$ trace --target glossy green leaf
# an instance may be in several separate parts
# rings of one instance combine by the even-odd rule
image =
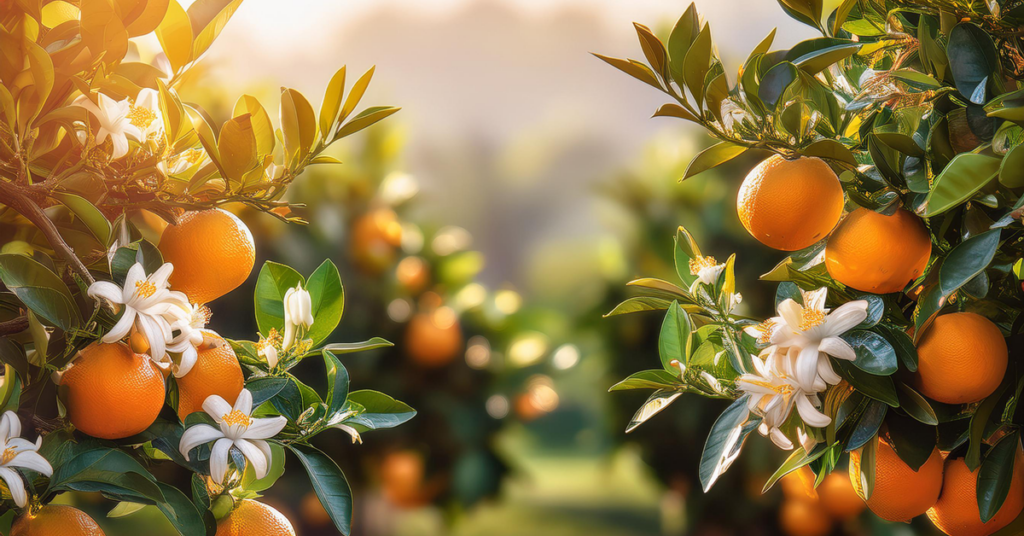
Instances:
[[[257,478],[255,470],[251,463],[246,464],[242,477],[241,486],[244,490],[257,492],[261,492],[271,488],[280,477],[284,474],[285,468],[285,449],[279,444],[275,442],[269,442],[270,449],[272,454],[267,475],[262,478]]]
[[[741,448],[746,437],[754,427],[746,426],[750,413],[747,405],[748,401],[747,397],[741,397],[732,403],[716,420],[706,440],[702,454],[699,469],[699,475],[703,490],[707,492],[728,467],[728,465]]]
[[[182,535],[198,535],[207,533],[207,527],[200,512],[188,497],[178,489],[168,484],[162,483],[156,483],[165,498],[164,502],[157,503],[157,507],[165,516],[178,533]]]
[[[954,27],[949,34],[949,39],[946,49],[950,64],[950,70],[959,92],[974,104],[985,104],[986,100],[985,86],[990,79],[998,73],[1000,65],[998,53],[991,37],[984,29],[970,22],[962,22]]]
[[[704,83],[706,75],[711,65],[712,55],[712,41],[709,24],[705,24],[687,52],[683,66],[683,70],[686,86],[694,98],[695,104],[698,110],[703,110]]]
[[[284,310],[283,299],[287,290],[305,282],[304,278],[296,271],[288,266],[268,260],[263,266],[258,276],[254,295],[256,320],[261,334],[268,336],[271,328],[282,331],[284,327]]]
[[[962,242],[952,249],[946,257],[939,270],[939,281],[942,292],[948,296],[984,271],[992,261],[998,248],[1000,240],[1000,229],[994,229],[972,237]]]
[[[29,256],[18,254],[0,254],[0,278],[9,290],[15,294],[19,300],[41,317],[53,325],[67,331],[77,328],[81,322],[81,316],[68,287],[58,276],[43,265]]]
[[[655,369],[642,371],[632,374],[628,377],[612,386],[609,391],[616,391],[642,389],[664,389],[668,390],[685,388],[685,384],[680,380],[678,376],[668,371]]]
[[[666,299],[641,296],[629,298],[616,306],[613,310],[603,315],[607,317],[638,312],[661,310],[668,309],[672,302]]]
[[[681,371],[681,366],[672,365],[673,361],[685,366],[692,352],[692,335],[693,327],[686,312],[682,310],[678,303],[674,301],[668,310],[663,321],[659,339],[659,353],[664,370],[674,373]]]
[[[358,415],[359,421],[354,427],[359,431],[392,428],[410,420],[418,413],[408,405],[380,392],[369,390],[352,391],[348,397],[348,401],[358,404],[366,410]]]
[[[350,382],[347,370],[336,356],[329,350],[326,349],[322,351],[322,356],[325,364],[328,393],[326,399],[328,418],[340,412],[343,408],[348,398]]]
[[[685,56],[700,30],[698,17],[695,4],[691,3],[684,13],[676,23],[670,35],[667,46],[669,56],[671,76],[681,88],[685,84],[685,79],[683,73]]]
[[[935,179],[933,185],[924,202],[922,215],[926,217],[933,217],[961,204],[998,175],[1000,159],[980,154],[968,153],[961,153],[948,163]]]
[[[852,345],[856,353],[856,358],[853,362],[854,366],[870,374],[878,376],[890,376],[899,368],[895,351],[889,343],[881,336],[874,332],[863,330],[855,330],[844,334],[841,338]]]
[[[1000,183],[1009,188],[1018,188],[1024,186],[1024,143],[1014,147],[1004,156],[1000,164],[998,177]]]
[[[658,390],[650,396],[644,404],[636,412],[627,426],[625,432],[629,433],[672,404],[682,393],[677,391],[663,390]]]
[[[310,293],[314,322],[307,333],[307,337],[313,340],[313,347],[324,340],[332,333],[339,323],[342,317],[344,308],[344,291],[340,275],[334,263],[328,259],[323,262],[309,277],[305,287]]]
[[[833,363],[837,373],[845,379],[856,389],[868,397],[884,402],[893,407],[899,407],[899,402],[894,384],[890,377],[874,375],[862,371],[851,363],[836,359]]]
[[[728,142],[720,142],[701,151],[689,164],[681,180],[685,180],[691,177],[725,163],[743,154],[748,148]]]
[[[394,346],[391,342],[379,337],[374,337],[366,341],[351,343],[332,343],[324,346],[323,348],[330,351],[335,354],[344,354],[353,353]]]
[[[347,536],[351,533],[352,511],[352,492],[346,477],[334,461],[321,451],[311,446],[292,443],[289,448],[301,462],[310,478],[315,493],[337,528],[343,535]]]
[[[55,192],[51,195],[58,200],[76,215],[86,226],[102,245],[106,246],[110,244],[110,239],[112,232],[111,224],[99,209],[94,206],[91,202],[80,196],[65,192]]]
[[[986,523],[997,514],[1005,501],[1010,491],[1012,482],[1020,470],[1015,468],[1015,460],[1020,449],[1020,431],[1014,431],[1001,438],[989,451],[982,462],[977,477],[977,500],[982,522]]]
[[[766,482],[761,493],[766,493],[781,479],[785,476],[813,462],[821,457],[828,449],[823,445],[819,445],[810,453],[806,453],[803,448],[798,448],[794,450],[787,459]]]

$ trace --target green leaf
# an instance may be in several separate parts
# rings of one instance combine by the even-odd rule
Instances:
[[[981,462],[982,448],[986,435],[986,429],[990,420],[1007,385],[1003,383],[977,407],[970,421],[969,438],[970,442],[965,460],[966,465],[973,471],[978,468]]]
[[[63,204],[77,216],[86,226],[102,245],[106,246],[110,244],[110,239],[112,231],[111,224],[99,209],[90,202],[84,198],[70,193],[62,192],[53,192],[51,195]]]
[[[339,139],[369,127],[382,120],[399,111],[402,108],[390,106],[379,106],[365,109],[341,127],[336,134],[335,139]]]
[[[58,276],[43,265],[29,256],[18,254],[0,254],[0,278],[10,291],[14,293],[21,302],[51,324],[67,331],[78,328],[81,323],[81,316],[68,287]]]
[[[692,353],[692,335],[693,327],[689,318],[675,300],[666,313],[662,326],[659,338],[659,353],[662,365],[665,370],[673,373],[681,370],[681,367],[672,365],[672,361],[676,361],[684,366],[688,363],[689,357]]]
[[[938,418],[930,403],[927,399],[902,382],[898,382],[897,384],[900,407],[916,420],[922,423],[930,425],[938,425]]]
[[[922,423],[903,416],[894,412],[887,420],[888,434],[894,449],[898,455],[912,470],[917,471],[926,463],[933,453],[937,442],[936,426]]]
[[[1024,143],[1014,147],[1004,156],[1000,164],[998,177],[1000,183],[1009,188],[1018,188],[1024,185]]]
[[[1020,471],[1014,467],[1020,442],[1020,431],[1015,431],[1004,436],[989,451],[982,462],[977,479],[977,499],[982,522],[986,523],[998,513],[1009,493],[1012,481]]]
[[[698,277],[690,272],[689,261],[702,255],[696,242],[687,230],[680,226],[677,230],[674,240],[674,260],[676,272],[681,281],[687,286],[691,286]]]
[[[283,299],[287,290],[305,282],[304,278],[295,270],[283,264],[267,261],[263,266],[258,276],[254,296],[256,321],[261,334],[268,337],[271,327],[281,332],[284,328],[284,310]]]
[[[856,300],[863,300],[868,303],[866,319],[854,328],[858,329],[865,329],[872,328],[880,322],[885,312],[885,300],[880,296],[872,294],[857,296]]]
[[[950,70],[958,90],[962,95],[975,104],[986,104],[986,83],[998,72],[1000,67],[998,53],[991,37],[984,29],[970,22],[964,22],[955,26],[949,33],[949,39],[946,49],[950,65]]]
[[[632,432],[639,426],[666,408],[683,393],[677,391],[659,390],[650,396],[634,415],[626,428],[626,433]]]
[[[895,350],[883,337],[873,332],[864,330],[855,330],[844,334],[841,338],[849,343],[854,348],[856,355],[853,365],[867,373],[878,376],[889,376],[896,372],[898,365]]]
[[[877,376],[862,371],[851,363],[841,360],[835,360],[834,365],[838,374],[848,381],[856,389],[868,397],[884,402],[893,407],[899,407],[899,402],[894,384],[891,378],[887,376]]]
[[[837,7],[833,21],[832,34],[835,35],[839,34],[853,7],[857,5],[858,0],[842,0],[842,3]]]
[[[189,7],[187,12],[194,35],[192,58],[197,59],[209,48],[235,12],[241,4],[243,0],[198,0]]]
[[[671,103],[668,103],[663,105],[656,111],[652,117],[674,117],[688,120],[699,124],[700,120],[686,109],[679,105]]]
[[[1000,159],[980,154],[968,153],[961,153],[951,160],[935,179],[931,190],[928,194],[923,205],[923,217],[931,217],[940,214],[964,202],[980,189],[997,176],[999,171]]]
[[[685,180],[700,173],[723,164],[743,154],[747,149],[746,147],[734,144],[730,142],[721,142],[701,151],[688,165],[681,180]]]
[[[830,449],[821,444],[810,453],[805,452],[803,448],[797,448],[775,472],[767,481],[763,488],[762,493],[766,493],[783,477],[813,462],[819,458]]]
[[[788,53],[785,59],[791,62],[805,72],[811,75],[816,75],[834,64],[855,54],[861,47],[860,43],[832,38],[821,38],[807,42],[799,43]]]
[[[778,0],[779,4],[787,14],[798,21],[818,29],[820,28],[820,22],[823,11],[822,0]]]
[[[838,141],[831,139],[821,139],[800,150],[803,155],[839,161],[856,166],[857,162],[853,154],[848,148]]]
[[[771,67],[764,75],[758,88],[758,98],[770,109],[775,109],[785,91],[798,77],[798,68],[791,62],[783,61]]]
[[[626,60],[605,56],[594,52],[594,56],[634,78],[660,90],[663,89],[654,72],[644,64],[630,60]]]
[[[664,45],[654,34],[649,28],[641,24],[634,22],[634,27],[637,32],[640,43],[646,59],[656,72],[668,76],[668,69],[667,52]]]
[[[348,398],[349,392],[349,375],[347,370],[336,356],[329,349],[323,349],[322,354],[325,363],[328,392],[326,400],[328,415],[328,420],[342,410]]]
[[[207,533],[207,528],[202,515],[188,497],[175,487],[162,483],[156,483],[166,500],[156,504],[157,508],[162,512],[179,534],[184,535],[199,535]]]
[[[352,496],[351,489],[344,474],[334,461],[321,451],[311,446],[298,444],[290,444],[289,448],[301,462],[310,478],[314,490],[321,503],[333,521],[335,526],[343,535],[348,536],[351,531],[352,509]]]
[[[733,459],[741,448],[746,437],[756,426],[748,426],[749,410],[747,406],[748,398],[744,396],[733,402],[716,420],[705,443],[699,469],[699,475],[703,490],[707,492],[728,467],[729,460]]]
[[[54,472],[50,479],[48,492],[67,491],[102,491],[113,495],[136,498],[133,502],[146,502],[153,504],[165,502],[165,497],[151,474],[131,456],[118,450],[107,448],[95,448],[79,453],[67,461],[54,468]]]
[[[324,346],[323,350],[329,350],[335,354],[344,354],[353,353],[381,348],[394,346],[394,344],[380,337],[375,337],[366,341],[351,343],[332,343]]]
[[[624,314],[647,311],[663,310],[668,309],[672,302],[666,299],[641,296],[629,298],[618,305],[611,311],[603,316],[608,317]]]
[[[994,229],[971,237],[954,247],[946,257],[939,269],[939,281],[942,292],[947,295],[951,294],[972,279],[984,271],[993,260],[1000,241],[1000,229]]]
[[[336,266],[329,260],[325,260],[309,277],[306,283],[306,288],[310,294],[314,321],[306,336],[313,340],[312,346],[316,346],[333,332],[342,318],[344,307],[344,291],[340,275]]]
[[[278,479],[284,474],[285,468],[285,452],[284,447],[275,442],[269,442],[270,449],[272,454],[267,475],[262,478],[257,478],[255,471],[251,463],[246,464],[241,483],[241,488],[247,491],[261,492],[271,488]]]
[[[332,77],[327,86],[319,115],[319,122],[320,130],[326,139],[338,115],[345,87],[346,71],[346,67],[342,66]]]
[[[669,38],[667,48],[669,56],[671,78],[681,87],[685,85],[684,70],[684,62],[686,54],[700,30],[695,4],[691,3],[674,26]]]
[[[685,384],[675,375],[670,372],[663,370],[658,369],[641,371],[633,374],[612,386],[609,391],[616,391],[642,389],[676,389],[685,388]]]
[[[249,390],[253,397],[253,408],[258,407],[262,404],[278,395],[290,382],[289,378],[275,377],[265,377],[251,380],[245,384],[245,388]]]
[[[867,405],[864,411],[859,418],[847,444],[846,450],[856,450],[875,438],[885,418],[888,406],[883,403],[876,400],[870,400]]]
[[[348,401],[361,406],[366,410],[358,415],[359,421],[353,426],[359,431],[393,428],[412,419],[417,413],[413,408],[383,393],[371,390],[360,390],[349,393]]]
[[[706,23],[686,53],[683,65],[683,74],[686,86],[693,96],[698,110],[703,110],[704,92],[705,87],[704,83],[706,75],[711,66],[712,54],[712,40],[709,25]]]

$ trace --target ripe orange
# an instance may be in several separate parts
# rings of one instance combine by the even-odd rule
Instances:
[[[886,441],[879,439],[877,448],[874,489],[866,504],[875,515],[891,522],[906,522],[913,518],[926,512],[937,500],[943,484],[943,463],[942,456],[938,449],[934,449],[928,460],[916,471],[906,464]],[[855,489],[860,490],[861,456],[859,450],[850,453],[849,475]]]
[[[983,316],[969,312],[960,312],[937,316],[922,335],[917,345],[919,360],[915,383],[923,394],[937,401],[950,404],[972,403],[982,400],[993,392],[1000,384],[1007,368],[1008,350],[1003,334],[995,324]]]
[[[50,504],[42,507],[34,514],[26,512],[12,525],[11,536],[104,536],[104,532],[94,520],[84,512],[74,507],[65,505]]]
[[[420,365],[427,367],[439,367],[450,363],[461,351],[463,343],[462,331],[456,313],[448,307],[440,307],[430,312],[418,313],[410,321],[406,329],[406,350],[411,358]]]
[[[938,529],[951,536],[988,536],[1012,523],[1024,509],[1024,454],[1018,452],[1010,489],[1003,505],[993,518],[986,523],[982,523],[976,495],[978,473],[970,471],[963,459],[948,459],[945,468],[945,480],[939,500],[928,512],[929,517]]]
[[[846,521],[853,519],[860,515],[866,507],[865,503],[857,494],[848,474],[838,472],[834,472],[827,475],[817,489],[821,505],[828,514],[837,520]]]
[[[397,216],[394,211],[386,208],[380,208],[371,211],[361,216],[353,223],[350,238],[351,255],[360,268],[370,273],[378,273],[389,267],[394,262],[396,254],[396,248],[401,244],[402,228]]]
[[[202,409],[203,402],[211,395],[219,395],[232,405],[244,386],[244,377],[235,353],[229,343],[215,333],[206,330],[202,347],[198,348],[198,354],[196,362],[192,369],[183,377],[176,379],[178,390],[178,417],[183,420],[191,413]]]
[[[163,232],[159,246],[165,261],[174,264],[174,270],[169,280],[172,289],[184,292],[193,303],[206,303],[226,294],[243,283],[252,271],[255,261],[255,247],[253,238],[248,228],[234,215],[221,209],[186,212],[176,225],[169,225]]]
[[[408,508],[420,505],[424,502],[424,487],[425,463],[421,455],[411,450],[401,450],[387,454],[381,462],[380,473],[381,483],[384,495],[392,504],[402,508]]]
[[[827,236],[837,224],[843,212],[844,194],[837,176],[822,159],[802,157],[791,161],[776,155],[763,161],[747,175],[740,188],[737,201],[737,210],[741,222],[748,232],[763,244],[776,249],[790,251],[802,249],[812,245]]]
[[[295,532],[289,520],[277,510],[263,503],[253,500],[241,500],[229,514],[218,522],[216,536],[295,536]]]
[[[415,256],[410,256],[401,260],[396,267],[396,278],[401,286],[411,294],[417,294],[426,288],[430,281],[430,274],[428,265],[421,257]]]
[[[795,499],[787,499],[783,503],[779,513],[779,524],[782,532],[790,536],[825,536],[831,532],[833,521],[826,513],[817,501]]]
[[[126,344],[118,342],[110,344],[94,343],[83,349],[74,364],[62,377],[62,383],[68,387],[67,408],[70,421],[81,431],[92,436],[105,439],[120,439],[140,433],[150,426],[156,419],[164,403],[165,397],[165,384],[163,375],[148,356],[134,353]]]
[[[931,253],[931,240],[920,219],[905,209],[899,209],[891,217],[863,208],[858,208],[847,216],[828,240],[825,252],[825,264],[832,278],[848,286],[861,291],[883,294],[901,291],[908,283],[922,274],[926,267]]]

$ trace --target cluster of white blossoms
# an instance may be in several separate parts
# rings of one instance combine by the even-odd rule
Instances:
[[[89,286],[88,295],[93,298],[106,300],[123,308],[122,316],[100,340],[105,343],[114,343],[134,332],[145,339],[150,358],[161,368],[170,368],[176,377],[182,377],[190,371],[197,359],[196,346],[202,344],[204,327],[209,318],[209,310],[204,306],[191,304],[184,293],[168,289],[168,279],[173,271],[173,264],[165,263],[151,275],[146,276],[144,267],[138,262],[128,270],[123,288],[112,282],[98,281]],[[178,361],[173,360],[169,353],[179,354]]]
[[[129,138],[142,143],[163,135],[163,120],[160,109],[158,91],[146,88],[139,92],[136,99],[115,100],[102,93],[97,93],[95,102],[85,95],[79,97],[71,104],[87,109],[99,124],[95,132],[95,144],[102,144],[109,138],[112,144],[112,157],[119,160],[129,152]],[[84,143],[88,142],[88,137],[83,131],[78,139]]]
[[[748,408],[763,418],[759,431],[782,449],[790,450],[795,446],[781,429],[795,407],[804,425],[819,428],[829,425],[832,419],[820,411],[821,401],[818,395],[832,385],[840,383],[843,379],[834,371],[830,358],[852,361],[856,359],[855,349],[840,336],[864,321],[867,316],[868,303],[864,300],[850,301],[830,312],[826,307],[827,287],[812,291],[801,291],[803,304],[789,298],[779,304],[778,315],[757,326],[745,327],[745,332],[757,339],[760,344],[768,345],[759,356],[753,356],[756,372],[741,375],[737,380],[737,387],[749,396]],[[798,440],[806,451],[811,452],[817,440],[803,428],[797,427]]]

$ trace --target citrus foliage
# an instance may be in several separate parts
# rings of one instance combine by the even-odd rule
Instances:
[[[857,452],[855,482],[868,504],[879,478],[889,491],[892,474],[875,475],[880,438],[911,469],[930,463],[936,447],[975,472],[974,513],[991,533],[1009,524],[1021,509],[1012,495],[1024,415],[1017,403],[1024,388],[1024,367],[1019,355],[1022,320],[1020,220],[1024,197],[1024,46],[1019,33],[1024,10],[1017,2],[950,0],[845,0],[829,14],[819,0],[778,0],[788,14],[822,33],[787,50],[772,50],[774,29],[751,53],[733,77],[716,54],[711,32],[691,4],[664,40],[642,24],[635,25],[646,62],[599,56],[602,60],[672,98],[654,114],[700,124],[717,142],[693,158],[681,180],[736,159],[819,159],[831,167],[809,180],[821,182],[834,173],[845,194],[845,217],[831,234],[788,256],[760,279],[777,283],[778,315],[761,324],[734,312],[740,301],[734,274],[735,255],[722,264],[703,253],[684,228],[677,232],[675,254],[679,283],[644,278],[630,283],[641,292],[616,307],[609,315],[655,310],[666,311],[660,338],[661,368],[636,373],[611,389],[655,389],[628,427],[634,429],[686,393],[733,400],[710,432],[699,469],[706,490],[736,458],[747,436],[756,428],[793,453],[766,485],[801,467],[810,466],[820,484],[849,452]],[[820,205],[793,200],[798,184],[771,195],[746,185],[740,193],[740,219],[755,238],[777,249],[792,250],[779,242],[780,233],[813,233]],[[981,319],[973,329],[949,328],[965,312]],[[757,204],[769,215],[756,229],[748,212]],[[938,353],[928,341],[956,338],[960,351],[945,343]],[[955,392],[961,382],[978,386],[961,395]]]
[[[7,241],[0,256],[0,360],[5,365],[0,400],[3,412],[4,488],[0,531],[34,530],[49,517],[85,515],[69,507],[48,505],[58,494],[91,490],[119,502],[110,516],[129,515],[145,505],[156,505],[182,535],[215,534],[220,523],[260,530],[241,508],[281,515],[253,501],[284,473],[286,451],[307,471],[315,492],[341,533],[351,532],[352,498],[346,478],[336,463],[308,442],[332,427],[358,442],[362,432],[397,426],[416,415],[410,407],[380,392],[351,390],[342,354],[391,345],[383,339],[341,344],[325,342],[342,319],[345,292],[336,266],[327,260],[307,278],[285,265],[267,262],[260,271],[255,290],[256,340],[225,340],[206,327],[211,314],[204,304],[236,288],[248,278],[256,258],[251,234],[239,220],[217,206],[238,202],[287,222],[304,223],[283,195],[307,166],[339,163],[324,152],[330,145],[398,111],[393,106],[357,110],[374,70],[362,75],[347,92],[344,66],[330,80],[318,114],[301,92],[283,88],[276,128],[264,106],[251,96],[240,96],[230,118],[216,119],[197,106],[181,101],[176,88],[211,46],[242,0],[199,0],[185,10],[177,0],[17,1],[0,6],[0,202]],[[309,357],[323,361],[327,389],[316,389],[301,382],[288,371]],[[129,219],[145,210],[170,224],[158,248]],[[150,469],[159,463],[192,474],[191,489],[182,490],[158,480]],[[163,51],[151,62],[141,60],[136,38],[154,33]]]

